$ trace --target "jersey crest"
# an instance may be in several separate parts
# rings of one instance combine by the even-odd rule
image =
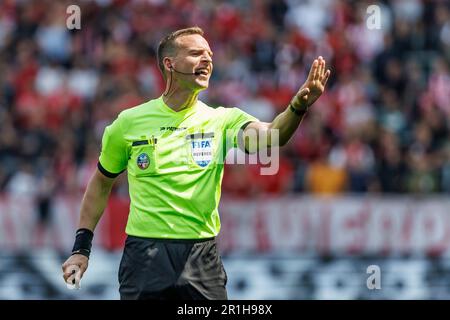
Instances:
[[[206,167],[210,163],[212,159],[213,149],[212,147],[213,141],[212,137],[205,137],[201,138],[193,139],[190,141],[191,147],[191,153],[194,160],[200,167]]]
[[[139,154],[136,161],[139,168],[143,170],[147,169],[150,164],[150,160],[149,156],[145,153],[140,153],[142,154]]]

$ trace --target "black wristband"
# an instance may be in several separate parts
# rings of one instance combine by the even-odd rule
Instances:
[[[299,110],[295,108],[290,104],[289,105],[289,109],[298,116],[304,116],[307,112],[307,110]]]
[[[76,237],[74,245],[72,251],[72,255],[75,254],[81,254],[89,258],[91,250],[92,245],[93,233],[91,230],[85,228],[81,228],[76,231]]]

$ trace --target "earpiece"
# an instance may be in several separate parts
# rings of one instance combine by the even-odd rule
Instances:
[[[174,68],[172,67],[174,66],[170,66],[170,69],[176,72],[177,73],[185,75],[197,75],[197,76],[201,74],[201,72],[197,71],[192,73],[188,73],[179,71]]]

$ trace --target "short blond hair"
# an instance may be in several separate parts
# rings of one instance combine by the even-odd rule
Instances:
[[[171,56],[175,55],[176,49],[176,45],[175,40],[180,36],[196,34],[203,36],[204,34],[203,30],[199,26],[191,27],[177,30],[169,34],[163,38],[160,42],[158,46],[157,53],[158,65],[161,72],[165,80],[164,66],[163,61],[164,57]]]

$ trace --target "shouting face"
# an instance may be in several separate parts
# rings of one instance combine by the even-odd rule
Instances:
[[[168,66],[170,72],[170,67],[172,67],[172,78],[181,86],[191,90],[198,91],[208,88],[210,77],[213,69],[212,58],[213,54],[206,39],[200,35],[196,34],[184,35],[176,39],[177,50],[175,56],[170,59]]]

